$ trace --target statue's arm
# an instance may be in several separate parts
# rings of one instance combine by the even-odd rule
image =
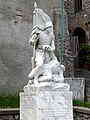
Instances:
[[[55,50],[55,46],[54,41],[55,40],[54,36],[53,36],[50,44],[47,49],[49,51],[54,51]]]
[[[55,37],[53,36],[51,43],[51,51],[54,51],[55,49],[55,45],[54,40],[55,42]]]
[[[29,44],[32,45],[34,45],[34,41],[35,43],[37,41],[37,37],[38,37],[37,33],[34,33],[34,34],[30,36]]]

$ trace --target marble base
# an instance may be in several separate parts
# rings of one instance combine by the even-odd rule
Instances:
[[[72,93],[71,91],[67,91],[61,90],[61,91],[58,89],[49,89],[49,87],[44,87],[44,89],[40,89],[34,86],[32,88],[31,86],[30,92],[24,92],[20,93],[20,120],[73,120],[73,116],[72,99]]]

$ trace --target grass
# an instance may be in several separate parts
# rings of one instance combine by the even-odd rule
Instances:
[[[90,102],[88,101],[81,101],[77,99],[75,100],[73,100],[73,105],[76,106],[85,107],[90,108]]]
[[[0,108],[19,108],[20,106],[20,102],[19,93],[13,93],[15,94],[9,93],[0,93]],[[76,106],[85,107],[90,108],[90,102],[88,101],[81,101],[77,99],[73,100],[73,105]]]
[[[19,103],[20,100],[19,99],[19,94],[17,93],[12,94],[10,93],[0,93],[0,108],[19,108],[20,101]]]

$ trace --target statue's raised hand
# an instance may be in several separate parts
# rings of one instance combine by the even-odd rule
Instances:
[[[34,40],[32,39],[30,39],[29,44],[33,46],[34,44]]]

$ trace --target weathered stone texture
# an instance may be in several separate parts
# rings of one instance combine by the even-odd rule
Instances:
[[[87,14],[89,19],[90,19],[90,1],[88,0],[83,0],[83,7],[85,10]]]
[[[73,120],[73,116],[72,101],[72,92],[70,91],[65,90],[67,91],[64,90],[66,89],[62,90],[63,89],[58,87],[58,89],[53,89],[53,87],[45,86],[37,88],[38,87],[32,86],[28,86],[28,89],[24,92],[20,93],[20,120],[48,120],[46,119],[51,120],[51,119],[56,120],[54,119],[63,120]]]
[[[64,1],[65,5],[65,10],[69,16],[69,14],[74,14],[74,0],[66,0]]]
[[[71,33],[72,36],[72,34],[75,29],[75,28],[80,27],[84,29],[85,31],[85,24],[87,21],[87,24],[90,18],[89,15],[90,17],[90,1],[84,0],[82,0],[82,9],[77,13],[75,13],[74,7],[75,9],[74,0],[66,0],[65,3],[65,11],[66,11],[68,15],[68,19],[69,29]],[[87,15],[86,17],[84,16]]]
[[[62,46],[62,62],[65,66],[66,68],[65,75],[63,76],[68,77],[73,77],[74,75],[74,65],[73,67],[74,63],[73,58],[70,45],[70,38],[68,34],[68,26],[67,19],[68,21],[67,14],[64,14],[64,32],[63,41],[61,45],[61,23],[60,25],[61,21],[61,18],[60,20],[61,16],[61,13],[59,8],[56,9],[54,9],[54,25],[55,37],[56,51],[55,50],[56,56],[57,56],[59,61],[61,62],[60,59],[61,55],[60,57],[61,49]]]
[[[66,77],[64,81],[66,82],[64,83],[68,83],[70,86],[70,91],[73,91],[73,99],[78,99],[82,101],[84,101],[85,95],[85,79],[83,78],[76,77],[72,78],[68,78]]]
[[[83,108],[78,107],[74,107],[74,116],[73,114],[74,120],[90,120],[90,109],[89,108],[85,108],[81,107]]]

